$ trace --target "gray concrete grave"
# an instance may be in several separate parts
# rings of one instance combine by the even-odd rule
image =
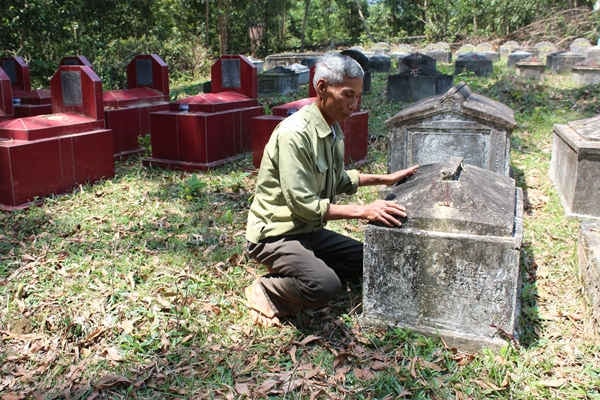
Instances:
[[[522,61],[517,62],[516,65],[517,74],[524,79],[528,79],[537,81],[541,80],[543,74],[546,68],[546,64],[536,57],[532,57]]]
[[[595,218],[600,218],[600,115],[594,117],[570,122],[566,124],[555,124],[553,130],[553,143],[550,170],[550,176],[560,196],[565,211],[568,215]]]
[[[391,187],[382,195],[407,207],[408,217],[399,229],[368,224],[365,234],[364,251],[363,312],[362,319],[365,323],[393,325],[411,329],[425,334],[441,336],[448,345],[467,351],[476,351],[482,348],[497,348],[506,344],[506,335],[515,336],[519,306],[519,262],[522,233],[523,202],[521,189],[516,187],[513,179],[475,166],[461,163],[461,159],[451,159],[444,162],[424,165],[404,183]]]
[[[564,51],[558,51],[560,52],[552,53],[548,54],[546,58],[546,64],[548,69],[555,73],[562,74],[571,72],[573,66],[585,61],[585,55],[582,54]]]
[[[514,41],[507,41],[501,45],[499,49],[501,59],[507,59],[510,54],[520,48],[520,44],[518,42]]]
[[[399,67],[400,73],[389,75],[387,83],[387,98],[392,101],[398,101],[411,102],[443,93],[452,86],[453,76],[442,74],[436,70],[436,60],[428,56],[421,53],[413,53],[399,60]]]
[[[586,58],[585,62],[587,63],[596,64],[600,64],[600,46],[594,46],[590,48],[589,48],[586,53]]]
[[[471,44],[465,44],[458,48],[458,49],[455,53],[456,57],[457,57],[462,54],[471,53],[475,52],[475,46]]]
[[[434,58],[437,62],[446,63],[452,63],[452,53],[449,44],[445,42],[438,42],[430,44],[426,45],[421,52],[425,54],[430,57]]]
[[[574,53],[579,54],[585,55],[588,49],[592,47],[592,46],[591,42],[587,39],[583,38],[577,38],[570,44],[569,48],[570,52]]]
[[[596,84],[600,83],[600,64],[592,63],[586,63],[573,66],[571,70],[572,75],[572,79],[575,85],[579,87]]]
[[[454,74],[456,75],[460,73],[465,71],[469,71],[473,72],[476,76],[489,76],[493,72],[493,68],[492,61],[483,54],[471,52],[471,53],[460,54],[457,58],[455,62],[455,67]]]
[[[298,90],[299,85],[298,82],[298,76],[295,72],[284,66],[277,66],[258,75],[258,90],[260,94],[275,94],[284,95]]]
[[[471,92],[467,85],[462,83],[451,88],[444,94],[426,99],[405,108],[386,121],[389,132],[389,171],[395,171],[416,164],[427,164],[444,161],[450,157],[463,157],[466,163],[490,170],[502,175],[508,176],[510,171],[510,137],[516,124],[513,110],[503,104],[478,94]]]
[[[324,53],[312,52],[307,52],[305,53],[282,53],[269,55],[265,57],[264,67],[266,70],[271,69],[277,66],[283,66],[290,65],[295,63],[299,63],[304,64],[302,60],[309,59],[315,60]]]
[[[584,292],[587,298],[594,324],[597,330],[600,330],[600,223],[588,220],[583,220],[580,226],[578,245],[578,257],[579,273],[583,283],[584,288]]]
[[[557,46],[553,43],[548,41],[543,41],[535,44],[534,47],[535,48],[537,52],[537,56],[541,61],[545,63],[547,55],[553,53],[557,52],[559,50]]]
[[[302,64],[296,63],[289,65],[285,67],[287,68],[294,72],[297,76],[298,84],[303,85],[303,84],[307,84],[309,80],[310,70],[307,66]]]
[[[374,72],[378,72],[389,73],[391,66],[391,57],[388,55],[380,53],[369,56],[369,71]]]
[[[515,67],[516,63],[522,61],[523,61],[531,57],[533,57],[534,54],[530,52],[521,50],[516,50],[508,55],[507,63],[507,67]]]

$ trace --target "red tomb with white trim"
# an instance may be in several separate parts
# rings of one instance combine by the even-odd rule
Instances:
[[[76,185],[114,176],[113,146],[112,131],[104,128],[101,81],[91,68],[84,66],[60,66],[51,79],[52,107],[54,113],[13,119],[0,122],[0,209],[12,209],[26,207],[40,197],[69,191]]]
[[[250,149],[249,123],[251,118],[265,113],[257,100],[257,69],[246,57],[239,55],[223,55],[211,68],[211,92],[188,97],[172,103],[169,111],[155,112],[151,113],[151,129],[152,157],[145,159],[144,163],[168,168],[188,170],[204,170],[224,164],[240,157]]]

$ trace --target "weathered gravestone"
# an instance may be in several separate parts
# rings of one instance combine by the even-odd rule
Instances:
[[[466,84],[462,83],[447,91],[444,95],[437,96],[426,99],[402,110],[385,122],[389,129],[390,145],[389,170],[393,171],[406,168],[414,164],[427,164],[445,161],[450,157],[463,157],[466,163],[490,170],[502,175],[510,175],[510,139],[512,130],[516,125],[513,111],[504,104],[471,92]]]
[[[309,82],[310,68],[305,65],[297,63],[296,63],[289,65],[285,67],[287,68],[294,72],[297,76],[297,80],[299,85],[307,84]]]
[[[517,74],[524,79],[528,79],[538,81],[540,80],[547,65],[536,57],[532,57],[518,62],[517,61],[516,66]]]
[[[587,39],[583,38],[577,38],[570,44],[569,49],[573,53],[585,55],[588,49],[592,47],[592,46],[591,42]]]
[[[382,73],[389,73],[391,66],[391,58],[389,55],[381,53],[377,53],[369,56],[369,71],[373,72]]]
[[[304,59],[313,60],[322,55],[321,53],[311,52],[307,53],[284,53],[268,55],[265,59],[264,68],[269,69],[273,68],[277,66],[283,66],[292,64],[296,63],[300,63],[306,65],[310,67],[312,65],[304,64]]]
[[[434,58],[437,62],[446,63],[451,63],[452,59],[452,53],[449,44],[445,42],[436,42],[438,43],[429,44],[422,50],[422,54],[423,53],[430,57]]]
[[[436,60],[426,55],[419,53],[413,53],[399,61],[401,73],[389,75],[387,83],[387,98],[392,101],[396,101],[413,102],[428,97],[434,96],[445,92],[452,86],[453,76],[442,74],[436,70]]]
[[[496,51],[494,47],[491,43],[487,42],[483,42],[475,46],[475,48],[474,52],[478,53],[484,56],[490,60],[490,61],[495,62],[499,60],[500,59],[500,55],[498,51]]]
[[[467,164],[462,164],[460,159],[421,166],[417,172],[405,182],[386,191],[385,198],[396,201],[407,208],[408,216],[400,229],[371,225],[366,228],[364,247],[364,259],[363,320],[369,323],[395,325],[431,335],[441,335],[447,344],[469,351],[490,347],[496,348],[506,344],[504,335],[514,335],[518,318],[519,266],[523,209],[521,189],[516,187],[513,179]]]
[[[457,57],[462,54],[470,53],[475,52],[475,46],[471,44],[465,44],[458,48],[458,49],[455,54],[456,54]]]
[[[600,46],[595,46],[588,49],[588,50],[586,54],[586,58],[585,62],[587,63],[596,64],[600,64]]]
[[[558,50],[557,46],[553,43],[548,41],[543,41],[535,44],[534,47],[535,48],[537,52],[537,56],[541,61],[545,63],[547,55],[553,53],[557,52]]]
[[[582,64],[574,65],[571,70],[572,75],[572,79],[575,85],[579,87],[596,84],[600,83],[600,64],[592,63],[584,63]]]
[[[515,67],[516,63],[527,59],[533,56],[533,53],[527,51],[517,50],[508,55],[507,66],[510,67]]]
[[[479,53],[465,53],[458,56],[455,62],[455,66],[454,75],[467,71],[473,72],[476,76],[486,76],[490,75],[493,71],[493,66],[491,60],[485,56]]]
[[[571,71],[573,66],[577,64],[582,63],[585,59],[585,55],[573,52],[559,51],[560,52],[551,53],[546,56],[546,64],[547,68],[553,72],[558,74],[567,73]]]
[[[259,75],[258,82],[259,93],[262,95],[274,94],[283,95],[297,91],[299,86],[298,75],[292,70],[284,66],[277,66],[264,72]]]
[[[584,285],[584,291],[591,307],[591,312],[596,328],[600,330],[600,223],[587,220],[581,222],[578,244],[578,256],[579,272]]]
[[[518,42],[514,41],[507,41],[501,45],[499,49],[500,51],[500,57],[504,59],[508,58],[509,55],[520,48],[520,44]]]
[[[550,170],[550,176],[561,198],[563,206],[568,215],[583,216],[600,218],[600,202],[598,194],[600,193],[600,116],[574,121],[564,124],[555,124],[553,131],[553,143]]]

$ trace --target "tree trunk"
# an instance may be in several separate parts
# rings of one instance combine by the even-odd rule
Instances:
[[[368,25],[361,8],[360,1],[361,0],[355,0],[359,16],[363,24],[364,29],[371,41],[375,42],[375,40],[371,34],[369,30]]]
[[[304,50],[306,29],[309,11],[310,5],[311,0],[305,0],[304,5],[304,13],[301,32],[301,49]]]

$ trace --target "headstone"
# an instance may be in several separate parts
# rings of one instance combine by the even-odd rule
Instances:
[[[445,161],[450,157],[463,157],[466,163],[490,170],[502,175],[510,175],[510,137],[516,124],[513,111],[504,104],[471,92],[467,85],[461,83],[441,95],[429,98],[403,109],[386,121],[389,132],[389,170],[394,171],[406,168],[415,164],[421,165]]]
[[[520,46],[518,42],[514,41],[507,41],[500,46],[500,57],[503,59],[507,59],[509,55],[520,48]]]
[[[407,44],[402,43],[395,46],[394,47],[394,51],[398,53],[404,53],[408,54],[413,53],[416,51],[415,46],[408,44]]]
[[[271,94],[282,95],[288,94],[297,91],[299,85],[298,80],[298,76],[295,72],[284,66],[278,66],[266,71],[259,75],[259,93],[263,95]]]
[[[555,124],[553,131],[553,143],[550,170],[550,176],[559,194],[566,213],[570,215],[596,218],[600,218],[600,201],[598,201],[598,193],[600,193],[600,116],[574,121],[564,124]]]
[[[543,74],[546,67],[545,63],[540,60],[536,57],[533,57],[516,63],[517,74],[524,79],[528,79],[536,81],[540,80]]]
[[[0,165],[5,166],[0,169],[0,209],[15,209],[27,207],[39,198],[68,191],[77,185],[112,177],[114,173],[113,146],[112,130],[104,128],[101,81],[90,67],[63,65],[56,71],[51,80],[52,106],[52,114],[38,115],[8,120],[0,123]]]
[[[582,64],[573,66],[571,72],[573,81],[576,86],[581,87],[589,85],[594,85],[600,83],[600,64]]]
[[[310,71],[309,67],[306,66],[302,64],[295,63],[295,64],[288,65],[287,68],[294,72],[297,76],[298,84],[300,85],[307,84],[309,81],[309,77]]]
[[[268,55],[269,56],[265,57],[264,69],[267,70],[271,69],[277,66],[284,66],[293,64],[298,63],[312,67],[311,62],[314,63],[317,58],[322,55],[322,53],[314,52],[308,52],[306,53],[284,53]],[[306,64],[302,60],[308,60]]]
[[[531,57],[533,57],[533,53],[525,51],[519,50],[517,50],[508,55],[507,66],[510,67],[515,67],[516,63],[527,59]]]
[[[391,56],[384,54],[374,54],[369,57],[369,72],[378,72],[389,73],[391,66]]]
[[[578,246],[578,254],[579,274],[583,282],[584,291],[590,306],[592,316],[596,329],[600,329],[600,223],[589,220],[583,220],[580,227]]]
[[[71,56],[67,56],[63,57],[59,63],[59,65],[82,65],[87,66],[91,68],[93,68],[92,63],[85,56],[81,55],[73,55]]]
[[[493,72],[493,68],[492,61],[483,55],[479,53],[465,53],[458,56],[455,62],[455,66],[454,75],[467,71],[473,72],[477,76],[488,76]]]
[[[387,87],[387,98],[392,101],[396,101],[411,102],[443,93],[452,86],[453,76],[439,73],[436,69],[436,60],[426,55],[419,53],[414,53],[400,60],[399,69],[401,73],[388,76]]]
[[[457,52],[456,50],[456,55],[457,57],[462,54],[471,53],[475,52],[475,46],[471,44],[465,44],[458,48]]]
[[[422,52],[427,55],[433,58],[438,62],[445,63],[452,63],[452,53],[449,44],[445,42],[438,42],[436,43],[430,44],[425,47]]]
[[[537,51],[537,56],[542,62],[546,63],[546,58],[548,54],[554,53],[558,51],[558,47],[553,43],[548,41],[543,41],[535,44],[534,47]]]
[[[546,62],[547,66],[552,72],[560,74],[571,72],[573,66],[583,62],[585,60],[585,56],[581,54],[571,52],[567,52],[561,51],[562,52],[552,53],[546,56]]]
[[[586,58],[585,62],[587,63],[594,64],[600,64],[600,46],[594,46],[590,48],[589,48],[586,54]]]
[[[491,61],[494,62],[498,61],[500,59],[500,55],[499,53],[490,42],[484,42],[475,46],[475,50],[474,52],[478,53],[484,56]]]
[[[251,57],[248,57],[248,58],[252,64],[256,67],[257,73],[262,73],[264,69],[264,61],[259,59],[255,59]]]
[[[520,277],[519,262],[522,233],[523,206],[521,189],[516,187],[513,179],[470,165],[461,163],[461,159],[451,159],[444,162],[424,165],[405,182],[386,191],[385,199],[396,201],[407,208],[408,216],[400,229],[373,225],[367,225],[364,245],[363,322],[393,325],[444,338],[446,344],[464,351],[476,351],[486,347],[498,348],[506,344],[504,334],[515,335],[518,317]]]
[[[387,99],[394,101],[412,102],[443,93],[451,87],[453,78],[452,75],[444,75],[436,70],[436,63],[435,59],[420,53],[414,53],[401,60],[399,68],[401,72],[399,74],[389,75],[387,83]]]
[[[371,49],[374,53],[379,54],[387,54],[390,52],[391,48],[390,44],[386,42],[378,42],[373,45]]]
[[[14,104],[13,109],[14,117],[22,117],[46,114],[52,113],[50,89],[41,89],[31,90],[29,65],[20,56],[11,56],[9,57],[3,57],[0,61],[1,66],[10,78],[12,89],[12,95],[14,99]]]
[[[14,117],[14,110],[12,93],[11,80],[8,75],[4,72],[3,68],[0,68],[0,121],[6,120]]]
[[[582,38],[577,38],[570,44],[569,49],[572,53],[580,54],[585,55],[586,52],[592,45],[588,39]]]

